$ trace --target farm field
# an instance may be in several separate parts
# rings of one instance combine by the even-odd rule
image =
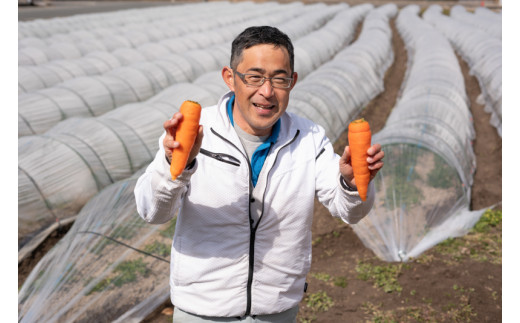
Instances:
[[[494,211],[487,212],[475,230],[461,238],[450,239],[406,263],[390,263],[379,260],[370,249],[366,248],[350,226],[336,221],[320,204],[316,203],[313,227],[313,262],[308,278],[309,288],[300,306],[298,322],[502,322],[502,233],[501,219],[502,183],[502,140],[490,122],[490,116],[477,101],[481,90],[475,77],[470,75],[468,65],[458,56],[472,113],[476,136],[473,145],[477,164],[471,195],[471,209],[476,210],[495,205]],[[371,101],[361,110],[360,115],[370,122],[374,134],[382,129],[400,94],[401,84],[406,73],[407,51],[392,18],[392,44],[394,52],[394,61],[387,71],[384,80],[384,91]],[[67,232],[68,227],[54,233],[27,258],[20,263],[18,281],[20,286],[41,257]],[[144,322],[171,322],[171,304],[167,302],[146,318]],[[335,142],[335,149],[339,152],[346,143],[346,132]],[[361,23],[357,28],[356,38],[362,28]]]

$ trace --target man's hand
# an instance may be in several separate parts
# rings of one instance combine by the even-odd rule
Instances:
[[[178,127],[181,121],[183,116],[180,112],[176,112],[171,119],[164,122],[163,127],[166,132],[166,134],[163,140],[163,145],[165,153],[167,160],[171,163],[172,154],[173,150],[179,147],[179,142],[175,141],[175,134]],[[199,125],[198,134],[189,156],[187,163],[188,166],[195,158],[199,152],[202,143],[203,133],[203,129],[202,125]]]
[[[370,181],[374,178],[379,170],[383,167],[383,163],[384,151],[381,150],[381,144],[375,144],[367,150],[368,158],[367,156],[368,167],[370,171]],[[343,154],[340,159],[339,163],[340,171],[346,183],[350,186],[354,188],[356,187],[355,182],[353,171],[351,163],[351,157],[350,150],[349,146],[346,146]]]

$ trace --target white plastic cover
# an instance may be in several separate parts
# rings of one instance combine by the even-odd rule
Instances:
[[[375,178],[376,196],[375,204],[368,216],[352,227],[367,247],[380,258],[387,261],[407,261],[447,238],[463,235],[470,230],[485,210],[473,211],[469,210],[471,187],[476,164],[472,148],[474,132],[460,67],[449,41],[437,30],[418,17],[419,7],[414,4],[401,9],[395,23],[408,49],[408,65],[406,77],[402,87],[402,94],[382,130],[373,136],[372,142],[382,144],[385,155],[385,165]]]
[[[60,121],[74,116],[99,115],[126,103],[144,101],[167,87],[178,82],[191,81],[202,74],[220,69],[229,63],[229,55],[230,43],[237,33],[250,24],[256,25],[270,20],[273,24],[290,21],[295,15],[307,13],[299,3],[284,5],[288,11],[272,12],[281,5],[268,4],[264,7],[260,6],[257,11],[240,14],[236,10],[226,10],[227,5],[220,9],[235,17],[232,21],[238,20],[235,16],[238,15],[240,22],[214,29],[221,22],[211,19],[205,23],[211,30],[202,32],[199,25],[193,32],[176,38],[162,39],[157,38],[155,42],[143,43],[134,48],[120,47],[110,52],[106,51],[89,52],[84,56],[70,60],[55,60],[35,65],[21,65],[19,69],[19,136],[41,134]],[[258,18],[259,13],[269,14],[270,19]],[[325,8],[327,15],[333,15],[331,9]],[[313,13],[323,19],[325,13]],[[309,19],[308,23],[312,24],[316,19]]]
[[[175,225],[175,220],[163,225],[149,225],[140,218],[135,209],[134,186],[142,170],[131,177],[106,187],[102,192],[89,201],[78,215],[77,219],[65,237],[60,240],[57,245],[44,256],[31,273],[19,292],[19,322],[110,322],[118,319],[122,322],[139,322],[148,314],[169,298],[169,264],[171,243]]]
[[[484,105],[485,112],[491,113],[490,124],[497,128],[498,135],[502,136],[502,43],[501,38],[494,37],[489,33],[477,28],[473,25],[467,23],[468,18],[463,21],[461,17],[470,17],[472,21],[477,20],[480,26],[494,26],[501,29],[501,15],[498,15],[493,19],[494,23],[487,19],[481,19],[480,15],[468,13],[464,8],[458,7],[451,8],[450,17],[446,16],[441,13],[442,9],[437,5],[432,5],[423,14],[425,20],[441,32],[448,38],[453,47],[467,63],[470,69],[470,74],[475,75],[479,82],[480,88],[482,92],[478,99],[480,104]],[[478,12],[488,12],[483,9]],[[458,19],[452,18],[454,16],[458,17]]]
[[[496,13],[485,7],[479,7],[475,8],[474,13],[467,11],[466,8],[460,5],[454,5],[450,10],[450,17],[478,28],[486,32],[492,36],[502,40],[502,17],[500,13]]]
[[[383,91],[383,78],[386,70],[394,59],[391,41],[391,31],[388,20],[397,14],[397,7],[393,4],[389,4],[373,9],[372,5],[366,4],[353,7],[339,15],[322,29],[332,30],[345,30],[346,34],[343,40],[336,39],[325,45],[333,52],[339,42],[348,42],[352,39],[356,24],[363,21],[363,28],[358,38],[355,42],[339,51],[336,55],[322,65],[310,72],[304,80],[298,82],[292,91],[288,111],[304,116],[316,122],[322,126],[331,140],[335,141],[346,128],[349,121],[359,114],[364,105]],[[311,41],[310,36],[314,34],[319,38],[324,34],[316,32],[306,37]],[[338,26],[343,25],[340,29],[329,28]],[[315,58],[316,64],[320,64],[319,58]]]

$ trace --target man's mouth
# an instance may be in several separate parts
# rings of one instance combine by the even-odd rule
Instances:
[[[266,110],[270,110],[274,108],[274,105],[264,105],[256,103],[253,103],[254,106],[258,108]]]

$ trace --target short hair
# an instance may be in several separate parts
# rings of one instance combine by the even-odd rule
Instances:
[[[294,49],[291,40],[287,35],[275,27],[267,26],[253,26],[247,28],[234,39],[232,43],[231,52],[230,67],[235,70],[242,59],[243,50],[261,44],[271,44],[277,47],[283,47],[287,49],[289,55],[291,72],[292,74],[294,71]]]

